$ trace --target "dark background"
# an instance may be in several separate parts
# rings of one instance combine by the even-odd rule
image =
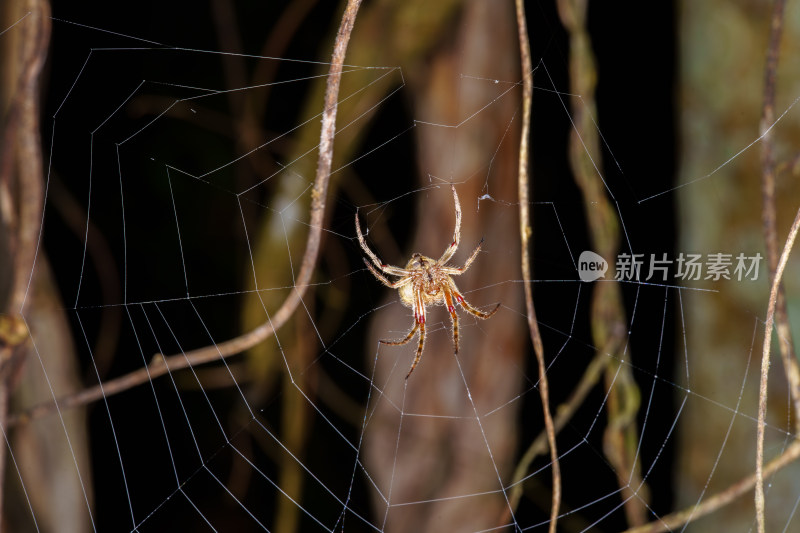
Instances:
[[[139,80],[157,78],[161,72],[179,73],[203,86],[223,88],[224,72],[218,57],[211,56],[200,65],[185,61],[186,54],[167,52],[156,62],[104,48],[147,46],[114,33],[188,49],[220,50],[209,5],[204,2],[57,2],[53,3],[53,36],[44,92],[43,137],[47,154],[54,129],[59,134],[52,165],[53,177],[85,208],[90,160],[94,178],[92,221],[105,236],[118,271],[137,273],[120,292],[118,302],[178,299],[186,294],[181,272],[161,266],[164,255],[179,251],[173,235],[143,209],[128,209],[126,223],[150,243],[153,256],[126,254],[117,204],[119,196],[114,141],[146,125],[152,117],[124,115],[92,137],[92,132]],[[598,115],[601,131],[613,153],[604,153],[603,173],[618,203],[629,238],[638,253],[671,253],[674,245],[674,204],[670,194],[640,206],[639,200],[671,187],[675,168],[674,85],[675,16],[673,3],[591,2],[589,27],[598,65]],[[149,385],[109,400],[115,414],[117,440],[140,452],[126,459],[127,480],[136,510],[163,507],[140,530],[193,529],[185,520],[200,520],[182,497],[164,501],[177,487],[172,466],[162,454],[149,456],[148,447],[163,446],[162,420],[157,412],[139,409],[153,397]],[[538,201],[557,201],[577,206],[564,222],[572,251],[589,249],[579,193],[569,177],[566,146],[569,130],[561,107],[538,105],[535,95],[532,130],[533,198]],[[89,339],[96,338],[107,303],[89,264],[81,278],[82,242],[51,201],[48,205],[44,250],[57,261],[55,270],[66,308],[81,307],[81,321]],[[202,236],[202,242],[183,242],[185,249],[207,249],[206,270],[190,273],[193,293],[215,293],[235,284],[248,260],[234,252],[238,235],[231,236],[220,222],[241,216],[234,202],[205,203],[199,197],[194,208],[204,212],[208,229],[185,234]],[[90,416],[98,531],[128,530],[130,522],[119,469],[108,467],[118,462],[105,409],[92,406]],[[236,158],[235,141],[224,134],[198,137],[195,129],[177,124],[141,141],[152,145],[138,147],[153,152],[153,169],[124,167],[125,174],[145,176],[167,159],[186,162],[180,168],[205,167],[204,159]],[[238,460],[216,436],[196,435],[210,469],[198,469],[192,457],[193,442],[172,436],[173,460],[186,489],[196,501],[211,503],[221,489],[211,475],[224,476]],[[567,91],[567,42],[552,1],[526,2],[534,64],[543,59],[557,89]],[[293,35],[283,57],[327,61],[330,38],[339,18],[337,2],[317,2]],[[243,52],[256,54],[288,2],[236,2],[235,9]],[[307,465],[341,495],[341,480],[351,480],[352,461],[337,462],[337,445],[321,431],[311,439]],[[669,316],[662,336],[660,320],[639,321],[631,336],[631,352],[661,350],[661,377],[670,380],[673,320]],[[284,132],[296,125],[306,93],[294,84],[291,90],[277,90],[268,104],[269,128]],[[668,444],[648,479],[657,513],[671,508],[671,452]],[[537,279],[562,279],[573,276],[548,252],[563,243],[534,238],[534,274]],[[228,308],[216,302],[196,302],[203,316],[218,324],[220,339],[237,333],[236,295],[231,295]],[[123,326],[117,355],[107,372],[114,376],[141,366],[137,339]],[[392,132],[411,120],[401,97],[386,101],[370,128]],[[613,492],[615,480],[611,476],[565,487],[565,509],[593,493],[600,496]],[[254,483],[244,504],[270,528],[274,488]],[[413,172],[413,138],[406,134],[383,151],[397,173]],[[177,331],[159,333],[159,338],[189,339],[198,325],[179,316],[184,309],[165,301],[157,306]],[[126,205],[139,206],[170,199],[157,184],[126,188]],[[556,314],[574,312],[574,302],[556,298],[545,284],[536,286],[536,306]],[[331,225],[349,232],[354,204],[344,194],[331,202]],[[652,420],[672,420],[671,386],[658,387],[649,414]],[[603,397],[599,390],[572,424],[572,439],[584,436]],[[348,326],[375,303],[354,291],[340,322]],[[318,74],[319,64],[279,62],[279,80]],[[409,183],[378,179],[369,185],[375,198],[390,198],[409,189]],[[398,212],[392,228],[401,246],[408,240],[414,214]],[[280,391],[259,406],[266,425],[278,426]],[[92,362],[78,323],[74,322],[87,385],[94,384]],[[576,376],[552,375],[553,404],[563,400]],[[641,298],[636,313],[658,317],[663,314],[663,298]],[[162,406],[166,429],[186,423],[181,405]],[[228,509],[225,520],[242,531],[257,530],[251,518]],[[524,420],[538,420],[540,408],[537,395],[529,395],[522,414]],[[529,524],[548,515],[533,504],[523,504],[519,511]],[[645,394],[654,383],[648,363],[641,363],[637,376]],[[587,468],[602,459],[600,433],[595,430],[594,455],[586,454]],[[546,346],[557,344],[557,336],[548,332],[546,312],[539,311]],[[587,321],[578,319],[575,337],[591,344]],[[535,434],[538,425],[526,423],[519,444],[523,449]],[[654,458],[664,438],[660,435],[643,454],[645,465]],[[353,497],[359,510],[368,508],[359,480]],[[386,170],[371,159],[358,167],[365,174]],[[125,313],[143,325],[145,309],[132,306]],[[276,478],[269,459],[256,453],[267,477]],[[221,176],[219,186],[235,188],[234,170]],[[211,391],[217,405],[236,399],[225,392]],[[360,268],[359,252],[355,246],[348,255],[352,270]],[[634,285],[625,288],[627,309],[632,309],[636,294]],[[144,346],[144,354],[183,348],[175,346]],[[603,531],[619,529],[624,523],[612,519],[601,523]],[[339,421],[351,441],[358,440],[358,429]],[[538,71],[535,86],[550,89],[551,81]],[[87,76],[77,76],[90,54],[92,67]],[[175,153],[174,137],[181,137],[186,154]],[[258,205],[245,208],[246,215],[258,217]],[[167,391],[173,386],[163,378],[155,386]],[[59,109],[76,77],[68,105]],[[348,529],[360,530],[361,525],[348,518]],[[124,237],[131,246],[139,238],[133,234]],[[204,402],[199,391],[187,401]],[[226,114],[225,100],[219,99],[219,113]],[[544,222],[535,209],[534,227]],[[360,340],[352,337],[353,349],[360,349]],[[182,187],[180,177],[171,176],[176,187]],[[177,90],[172,87],[164,92],[175,98]],[[233,443],[244,436],[234,431]],[[533,362],[527,375],[535,375]],[[91,138],[93,157],[87,150]],[[583,317],[589,309],[576,310]]]

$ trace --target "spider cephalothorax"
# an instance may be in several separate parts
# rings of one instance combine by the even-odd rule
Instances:
[[[452,321],[454,344],[454,351],[458,353],[458,318],[455,309],[458,304],[478,318],[486,319],[492,316],[499,308],[499,303],[488,313],[481,312],[466,301],[450,276],[459,275],[466,271],[480,252],[482,240],[467,260],[463,267],[455,267],[446,265],[456,251],[460,240],[461,210],[455,187],[451,185],[455,206],[456,221],[453,241],[438,261],[415,252],[405,268],[384,264],[368,247],[362,234],[357,213],[355,217],[356,231],[360,245],[373,263],[364,258],[364,262],[372,274],[386,286],[399,290],[399,295],[403,304],[414,310],[414,325],[405,338],[401,340],[383,340],[379,342],[390,345],[400,345],[408,343],[419,330],[419,344],[414,360],[406,378],[411,374],[421,358],[425,337],[425,305],[446,305]],[[395,282],[389,281],[378,269],[386,274],[399,277]]]

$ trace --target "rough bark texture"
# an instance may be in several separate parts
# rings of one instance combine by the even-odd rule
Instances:
[[[476,201],[486,191],[498,200],[515,203],[518,138],[513,124],[493,163],[485,191],[486,155],[494,152],[517,105],[517,97],[498,102],[457,129],[420,125],[416,128],[420,186],[443,185],[416,194],[418,220],[411,248],[401,257],[381,257],[384,261],[403,264],[413,251],[438,258],[450,241],[454,222],[452,199],[447,182],[474,178],[457,186],[463,209],[462,244],[452,263],[460,265],[482,236],[485,240],[483,251],[467,273],[455,279],[469,301],[480,307],[500,301],[506,306],[486,322],[462,313],[458,357],[497,465],[506,480],[515,449],[517,409],[511,405],[485,417],[485,413],[518,395],[527,346],[520,286],[501,282],[519,277],[518,222],[514,212],[493,203]],[[498,490],[499,483],[454,356],[450,322],[443,307],[430,309],[426,344],[422,360],[406,384],[404,380],[415,347],[379,346],[375,382],[384,395],[375,399],[375,413],[366,430],[366,466],[385,495],[392,489],[387,519],[387,531],[467,531],[493,527],[507,505],[502,494],[393,507],[395,504]],[[519,79],[513,12],[509,3],[493,4],[466,1],[444,44],[432,50],[428,64],[406,74],[413,97],[413,114],[420,120],[456,125],[499,93],[492,84],[461,79],[460,74],[478,73],[482,76],[504,80]],[[373,361],[378,339],[400,337],[412,325],[409,310],[396,303],[378,312],[370,330],[367,357]],[[399,406],[405,415],[416,413],[455,418],[401,416]],[[384,501],[374,500],[379,513],[387,507]],[[388,301],[397,301],[397,293],[388,293]]]

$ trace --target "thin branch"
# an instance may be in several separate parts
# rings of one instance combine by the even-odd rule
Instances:
[[[276,313],[266,322],[253,330],[233,339],[182,353],[168,356],[156,354],[149,365],[120,377],[84,390],[51,403],[41,404],[24,413],[9,417],[8,424],[14,425],[56,410],[85,404],[123,391],[173,371],[222,359],[242,352],[262,342],[286,323],[295,311],[310,284],[320,247],[327,189],[331,170],[337,103],[343,63],[348,43],[361,0],[348,0],[335,42],[326,88],[317,171],[314,185],[311,192],[310,222],[306,248],[294,289],[286,298]]]
[[[763,486],[764,480],[800,457],[800,440],[794,440],[782,454],[763,466],[763,446],[765,422],[767,380],[771,336],[774,319],[778,287],[800,225],[800,210],[798,210],[785,244],[771,288],[762,354],[762,359],[758,424],[758,443],[756,472],[732,485],[723,491],[707,499],[703,503],[660,518],[654,522],[627,530],[625,533],[656,533],[673,530],[684,524],[709,514],[729,504],[756,486],[755,495],[758,519],[758,507],[761,505],[759,530],[764,526],[764,499]]]
[[[800,411],[800,374],[794,354],[792,337],[788,321],[784,290],[780,280],[785,261],[791,248],[790,241],[786,244],[779,264],[777,257],[775,182],[776,166],[771,128],[774,121],[774,112],[777,72],[785,6],[785,0],[775,0],[773,4],[764,78],[764,94],[760,129],[762,133],[762,174],[761,178],[762,198],[762,221],[771,287],[762,359],[757,437],[756,478],[755,501],[757,528],[759,533],[765,533],[765,504],[763,487],[764,431],[768,385],[769,354],[774,320],[777,319],[778,344],[789,383],[790,394],[795,404],[795,411]],[[796,234],[797,217],[793,229]],[[790,232],[790,240],[794,240],[794,234]]]
[[[789,327],[781,278],[800,225],[800,209],[796,215],[781,255],[778,260],[775,206],[775,180],[776,168],[771,130],[774,120],[774,107],[777,69],[785,0],[775,0],[772,13],[770,38],[765,68],[764,97],[760,129],[762,133],[762,216],[767,252],[771,287],[762,350],[757,435],[756,472],[707,500],[701,505],[694,506],[661,518],[657,521],[641,527],[630,529],[625,533],[654,533],[676,529],[681,525],[706,515],[727,505],[755,486],[754,496],[756,510],[757,530],[762,533],[766,530],[765,519],[764,480],[800,457],[800,441],[796,440],[778,457],[764,465],[764,447],[770,351],[773,328],[777,329],[779,344],[784,365],[790,385],[790,392],[796,411],[800,411],[800,378]]]
[[[527,320],[539,370],[539,391],[542,403],[546,433],[551,454],[552,484],[552,500],[549,531],[555,533],[561,497],[561,482],[560,467],[556,445],[556,435],[549,404],[549,391],[543,344],[539,330],[532,296],[531,279],[530,256],[529,252],[532,229],[530,225],[529,201],[529,182],[528,171],[530,124],[533,85],[532,74],[532,66],[526,20],[523,0],[515,0],[523,82],[523,112],[519,159],[519,174],[518,178],[520,211],[521,262],[526,303]]]
[[[773,5],[770,34],[764,73],[764,91],[760,129],[762,135],[761,150],[762,173],[761,178],[762,202],[762,221],[770,282],[778,261],[778,241],[776,231],[775,181],[778,170],[774,153],[775,149],[772,130],[775,120],[775,102],[777,70],[785,4],[785,0],[776,0]],[[792,334],[788,318],[784,287],[782,283],[779,288],[775,318],[781,356],[789,384],[789,390],[796,412],[800,412],[800,368],[796,359]],[[795,430],[800,433],[800,417],[795,417]]]
[[[645,525],[626,530],[624,533],[658,533],[677,530],[682,525],[707,515],[729,504],[753,488],[756,481],[756,475],[752,474],[723,491],[705,500],[702,504],[696,505],[672,514],[664,516],[655,521]],[[767,464],[764,469],[764,478],[769,477],[800,457],[800,441],[793,441],[784,453]]]
[[[768,383],[768,377],[770,349],[778,292],[785,267],[800,225],[800,208],[796,215],[779,261],[771,287],[762,353],[757,434],[756,483],[755,497],[756,515],[759,533],[765,533],[765,526],[764,473],[763,468],[764,446],[764,438],[766,419]]]

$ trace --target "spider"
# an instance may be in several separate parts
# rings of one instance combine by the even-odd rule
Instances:
[[[384,264],[370,249],[366,243],[361,231],[357,212],[355,216],[356,231],[361,247],[371,260],[363,259],[370,272],[382,283],[388,287],[399,290],[399,295],[402,303],[414,310],[414,325],[402,340],[380,340],[380,343],[391,345],[405,345],[419,332],[419,342],[416,354],[406,378],[407,380],[421,359],[425,338],[426,305],[446,305],[451,318],[455,353],[458,353],[458,317],[454,307],[459,304],[470,313],[481,319],[488,319],[497,312],[500,302],[489,312],[481,312],[466,301],[451,277],[465,272],[476,258],[481,249],[483,239],[478,245],[462,267],[447,266],[447,262],[453,257],[459,245],[461,220],[461,208],[455,187],[451,185],[454,200],[456,220],[453,240],[442,256],[436,260],[418,253],[414,253],[405,268]],[[386,274],[399,277],[395,282],[389,281],[378,269]]]

